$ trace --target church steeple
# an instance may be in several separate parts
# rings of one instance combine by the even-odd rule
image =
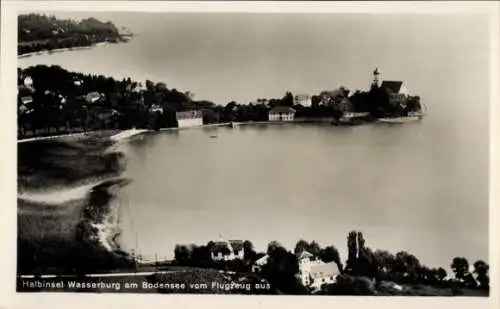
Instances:
[[[373,81],[372,86],[377,87],[381,86],[380,85],[380,74],[381,74],[378,68],[376,68],[373,73],[374,77]]]

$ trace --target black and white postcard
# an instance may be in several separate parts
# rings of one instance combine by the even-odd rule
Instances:
[[[13,41],[2,51],[3,91],[4,148],[13,154],[7,177],[13,198],[5,199],[12,243],[12,275],[3,278],[14,286],[17,297],[112,295],[116,298],[154,294],[158,301],[177,295],[233,295],[279,299],[291,295],[328,300],[349,296],[368,301],[398,297],[409,304],[419,296],[437,296],[454,302],[453,309],[470,300],[486,307],[496,298],[492,246],[490,136],[490,121],[498,63],[498,37],[492,40],[498,3],[402,4],[360,3],[206,3],[74,2],[8,1],[1,15]]]

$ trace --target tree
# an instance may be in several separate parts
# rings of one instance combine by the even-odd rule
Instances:
[[[476,278],[479,283],[481,288],[485,288],[485,289],[489,288],[489,273],[488,275],[489,269],[489,265],[484,262],[485,261],[479,260],[474,263],[474,272],[477,276]]]
[[[257,254],[254,248],[254,246],[252,242],[247,240],[243,242],[243,247],[245,254],[245,259],[246,265],[252,265],[257,259]]]
[[[189,263],[190,257],[190,253],[188,247],[184,245],[176,245],[174,251],[175,260],[178,264],[182,265],[186,265]]]
[[[390,279],[392,276],[393,268],[394,266],[395,256],[389,252],[384,250],[376,250],[373,254],[374,263],[376,263],[377,267],[377,275],[379,279]]]
[[[477,286],[477,282],[471,273],[467,273],[464,277],[464,282],[466,286],[466,287],[471,288],[476,288]]]
[[[365,242],[362,232],[358,232],[357,234],[358,244],[358,252],[362,252],[363,251],[365,246]]]
[[[318,108],[321,101],[321,97],[317,95],[313,95],[311,98],[311,107],[314,108]]]
[[[337,277],[337,281],[333,284],[328,285],[324,285],[321,290],[321,294],[328,295],[376,295],[377,292],[374,283],[366,277],[355,277],[345,274],[343,274]]]
[[[347,97],[350,92],[350,91],[347,87],[343,86],[340,86],[339,89],[340,90],[342,91],[344,97]]]
[[[307,251],[309,244],[308,242],[302,239],[296,243],[296,245],[294,251],[295,254],[298,255],[304,251]]]
[[[454,273],[455,273],[455,277],[460,280],[465,278],[465,275],[468,274],[469,270],[469,264],[466,258],[462,257],[454,257],[452,261],[451,267]]]
[[[347,238],[348,254],[348,258],[346,264],[346,270],[347,272],[351,272],[355,271],[357,262],[358,254],[357,236],[357,232],[355,231],[350,231]]]
[[[87,46],[97,41],[104,41],[109,39],[113,39],[117,40],[120,36],[117,27],[110,22],[105,23],[93,18],[85,19],[79,22],[72,20],[68,20],[58,19],[53,16],[48,16],[37,14],[23,14],[18,16],[18,29],[19,47],[18,52],[21,54],[28,52],[34,52],[54,48],[54,46],[69,48],[77,46]]]
[[[245,242],[244,240],[243,247],[245,252],[255,251],[254,250],[254,246],[252,242],[248,240],[246,240]]]
[[[307,251],[314,255],[316,257],[320,257],[322,249],[318,242],[314,241],[313,241],[308,245],[308,249]]]
[[[283,248],[279,242],[277,241],[272,241],[268,244],[267,253],[268,255],[272,255],[274,251],[280,248]]]
[[[203,109],[202,112],[203,123],[206,124],[216,123],[219,122],[219,115],[214,112],[213,110],[209,109]]]
[[[405,277],[411,280],[415,280],[418,279],[418,273],[421,266],[419,260],[413,255],[405,251],[401,251],[396,254],[396,256],[394,268],[394,272],[401,278]]]
[[[193,246],[189,264],[193,266],[200,267],[208,265],[211,261],[211,256],[210,251],[207,246]]]
[[[342,273],[343,269],[343,267],[338,250],[333,246],[326,246],[322,251],[320,257],[321,260],[326,263],[331,262],[335,262],[340,272]]]
[[[283,293],[292,294],[303,294],[306,292],[299,282],[296,276],[299,270],[297,258],[293,253],[290,252],[273,240],[268,246],[268,252],[269,258],[267,264],[264,265],[261,272],[261,276],[266,279],[269,283]]]
[[[440,281],[443,282],[446,277],[447,277],[447,273],[445,269],[441,267],[439,267],[437,271],[438,272],[437,275]]]
[[[419,96],[410,96],[407,101],[407,107],[408,111],[421,111],[421,107],[420,98]]]
[[[288,91],[287,91],[285,95],[282,99],[281,102],[281,104],[285,106],[289,106],[292,107],[294,103],[294,98],[292,92]]]

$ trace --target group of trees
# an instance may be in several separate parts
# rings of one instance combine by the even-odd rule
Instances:
[[[331,245],[321,249],[321,247],[316,241],[308,242],[304,240],[299,240],[296,244],[295,249],[294,247],[294,252],[297,256],[304,251],[306,251],[312,254],[318,258],[322,261],[326,263],[332,262],[336,263],[339,270],[342,271],[344,268],[337,248]]]
[[[297,243],[292,253],[275,241],[269,243],[266,253],[256,253],[251,241],[245,241],[245,259],[241,261],[232,261],[212,262],[210,256],[210,248],[214,243],[210,242],[205,246],[175,246],[175,262],[181,265],[224,269],[245,272],[250,271],[254,262],[266,254],[268,258],[267,263],[263,266],[259,275],[280,291],[287,294],[303,294],[309,292],[298,279],[299,267],[298,258],[302,252],[306,251],[310,253],[316,258],[326,263],[333,262],[337,264],[340,274],[336,283],[323,287],[322,292],[328,294],[369,294],[373,292],[376,284],[388,281],[412,284],[421,284],[452,288],[457,287],[477,288],[489,290],[489,265],[481,260],[474,263],[474,271],[470,274],[468,261],[462,257],[457,257],[453,259],[451,266],[456,280],[449,280],[445,268],[430,268],[422,264],[416,256],[405,251],[401,251],[394,254],[384,250],[373,250],[367,246],[363,234],[356,231],[352,231],[348,234],[347,241],[348,256],[344,266],[336,247],[331,245],[323,248],[315,241],[309,242],[301,239]]]
[[[344,272],[354,276],[361,276],[379,280],[389,280],[397,282],[402,282],[432,284],[443,284],[448,275],[445,269],[441,267],[437,268],[430,268],[422,264],[417,257],[412,254],[405,251],[398,252],[394,255],[387,251],[383,250],[373,250],[367,246],[364,238],[362,232],[351,231],[347,237],[348,251],[348,255]],[[457,257],[452,260],[451,268],[455,274],[456,281],[453,283],[458,283],[464,286],[473,288],[478,287],[485,289],[489,288],[488,266],[484,261],[480,260],[474,263],[476,279],[469,272],[469,265],[466,259]]]
[[[28,93],[34,101],[26,108],[21,98],[27,94],[19,92],[18,98],[19,116],[19,131],[21,135],[29,129],[36,135],[44,131],[48,134],[55,134],[62,130],[66,132],[72,130],[126,129],[134,127],[154,129],[152,128],[177,127],[176,112],[190,110],[202,110],[204,124],[216,123],[258,121],[267,121],[269,110],[276,106],[290,106],[296,110],[295,117],[329,117],[340,118],[343,112],[334,105],[323,104],[320,95],[312,96],[312,106],[308,107],[295,104],[293,94],[288,90],[282,98],[260,99],[254,103],[242,104],[232,101],[223,105],[204,100],[194,100],[192,93],[168,88],[165,83],[146,80],[144,85],[129,78],[119,80],[109,77],[70,72],[58,66],[37,65],[23,70],[18,68],[18,85],[22,86],[25,77],[30,76],[33,82],[32,93]],[[375,116],[387,115],[394,106],[388,103],[386,91],[373,88],[368,92],[357,91],[349,98],[355,112],[369,112]],[[88,93],[97,93],[102,96],[99,102],[90,104],[84,100]],[[410,97],[407,109],[418,109],[420,105],[418,97]],[[100,117],[101,113],[112,111],[113,117]]]
[[[133,81],[129,78],[120,80],[100,75],[93,75],[69,72],[58,66],[49,66],[40,65],[18,70],[18,85],[22,86],[25,78],[29,76],[33,82],[33,92],[28,94],[19,92],[18,99],[18,107],[23,106],[22,97],[29,94],[33,99],[26,111],[20,112],[18,122],[21,135],[29,129],[35,134],[42,132],[49,134],[56,134],[60,131],[66,132],[73,129],[82,130],[92,130],[116,128],[125,129],[134,127],[141,128],[177,127],[176,112],[195,109],[203,111],[203,123],[216,123],[236,121],[267,121],[269,108],[273,106],[285,104],[294,104],[290,92],[281,99],[272,99],[268,106],[262,102],[257,104],[239,104],[233,101],[225,105],[217,105],[212,102],[204,100],[196,101],[191,93],[168,88],[165,83],[155,83],[148,80],[143,84]],[[93,105],[85,101],[85,95],[93,92],[102,94],[102,99]],[[113,110],[117,112],[117,116],[111,119],[100,120],[98,114],[104,110]],[[150,112],[154,106],[159,107],[161,111]]]
[[[38,14],[26,14],[18,16],[18,54],[21,55],[26,53],[63,48],[71,48],[76,47],[89,46],[95,43],[107,41],[114,41],[122,40],[118,29],[112,22],[102,22],[94,18],[88,18],[80,21],[56,19],[54,16],[50,16]]]
[[[69,72],[58,66],[50,66],[39,65],[22,70],[18,68],[18,85],[22,85],[25,78],[29,76],[33,83],[30,95],[33,101],[25,112],[20,112],[18,120],[20,134],[31,129],[35,135],[43,130],[48,134],[53,134],[61,130],[93,130],[115,128],[126,129],[134,127],[147,127],[153,125],[168,127],[176,126],[175,112],[186,109],[197,102],[191,102],[186,94],[173,89],[168,89],[163,83],[155,84],[150,81],[146,81],[145,86],[133,81],[129,78],[120,80],[100,75],[92,75]],[[163,109],[163,113],[154,119],[148,109],[155,104],[159,104]],[[97,93],[101,95],[101,99],[97,102],[90,104],[86,101],[85,96],[90,93]],[[117,116],[110,119],[99,119],[99,114],[106,111],[115,111]],[[28,95],[20,91],[18,97],[18,107],[23,106],[22,97]]]

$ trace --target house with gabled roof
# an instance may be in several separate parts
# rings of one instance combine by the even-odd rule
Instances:
[[[269,255],[265,254],[265,255],[256,260],[252,266],[252,272],[257,273],[259,273],[262,269],[263,266],[267,264],[269,259]]]
[[[269,112],[269,121],[292,121],[296,112],[296,110],[291,107],[287,106],[274,106]]]
[[[240,260],[244,259],[244,242],[241,240],[230,240],[226,241],[216,241],[210,249],[211,255],[211,259],[215,261],[227,261],[239,259]]]
[[[384,80],[381,85],[380,87],[387,90],[390,93],[397,94],[408,95],[408,90],[407,92],[406,86],[403,81],[392,81]]]
[[[297,256],[299,267],[299,271],[297,276],[305,287],[308,287],[314,290],[319,290],[323,284],[330,284],[335,282],[337,276],[340,272],[336,263],[332,262],[326,263],[322,261],[311,253],[307,251],[303,251]]]
[[[310,107],[312,104],[311,96],[310,96],[306,94],[298,94],[294,96],[294,105],[300,105],[304,107]]]
[[[312,266],[309,271],[309,276],[310,282],[309,287],[314,291],[319,291],[322,285],[327,284],[331,284],[335,283],[338,275],[340,275],[340,271],[337,264],[335,262],[331,262],[327,263],[322,262]]]
[[[397,106],[404,109],[407,104],[408,92],[405,85],[403,81],[382,81],[380,88],[385,90],[389,98],[389,103],[394,106]]]

